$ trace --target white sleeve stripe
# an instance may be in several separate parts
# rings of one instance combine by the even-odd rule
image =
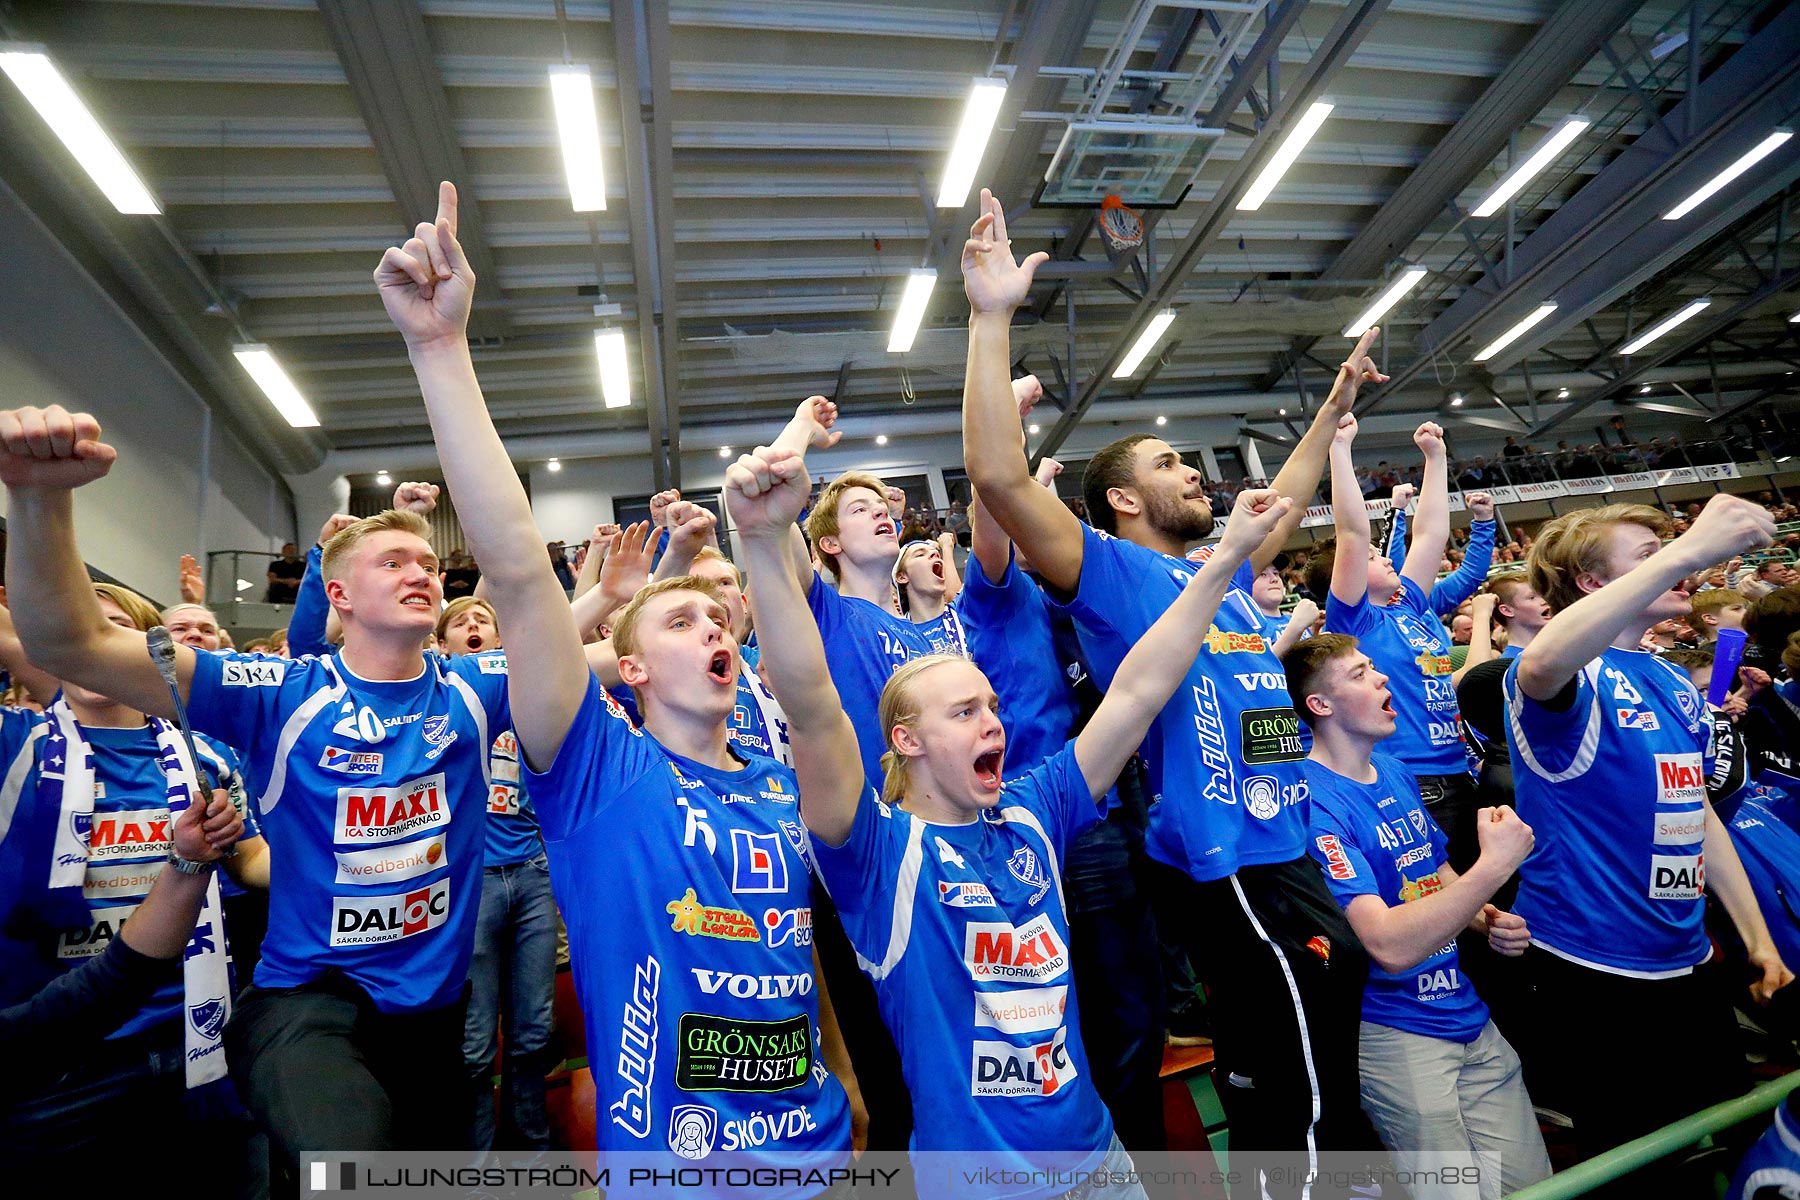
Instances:
[[[1039,820],[1031,811],[1021,806],[1010,806],[1001,810],[1001,817],[1008,822],[1016,822],[1035,831],[1042,843],[1049,869],[1057,891],[1059,904],[1063,909],[1065,921],[1067,920],[1067,910],[1059,864],[1053,844]]]
[[[296,743],[317,713],[343,695],[345,686],[328,657],[323,661],[335,680],[335,684],[315,690],[290,716],[281,729],[274,755],[274,761],[268,785],[261,800],[261,811],[265,815],[272,811],[280,801],[285,787],[288,761]]]
[[[476,726],[479,751],[478,756],[483,779],[484,795],[491,787],[492,782],[489,755],[492,740],[488,735],[487,715],[485,709],[469,684],[455,672],[443,671],[440,676],[453,687],[467,708]]]
[[[1558,773],[1549,772],[1541,764],[1530,746],[1523,726],[1518,716],[1524,697],[1519,694],[1516,673],[1509,671],[1505,677],[1507,693],[1507,715],[1520,755],[1533,773],[1548,782],[1559,783],[1581,776],[1591,767],[1597,754],[1601,724],[1601,713],[1598,676],[1600,660],[1596,659],[1581,669],[1588,678],[1591,694],[1588,717],[1581,741],[1568,768]]]
[[[884,959],[878,964],[871,962],[858,951],[856,956],[859,965],[875,982],[883,979],[897,966],[909,944],[915,898],[922,860],[924,823],[913,817],[910,821],[908,840],[896,881],[889,942]],[[870,819],[880,819],[872,815]]]
[[[0,840],[4,840],[16,813],[25,778],[35,763],[40,742],[47,736],[48,728],[47,724],[39,724],[30,733],[0,783]]]

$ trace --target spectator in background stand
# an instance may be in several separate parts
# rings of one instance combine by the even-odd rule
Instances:
[[[265,602],[279,604],[292,604],[305,571],[305,562],[298,556],[296,544],[290,542],[282,545],[280,556],[269,563],[266,573],[267,584]]]
[[[566,593],[572,593],[575,585],[573,573],[569,565],[565,547],[561,541],[546,544],[546,549],[554,574]]]
[[[1515,437],[1508,435],[1502,450],[1502,457],[1510,463],[1522,458],[1526,453],[1525,449],[1518,445]]]

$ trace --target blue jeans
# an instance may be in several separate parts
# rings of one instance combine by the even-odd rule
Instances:
[[[1080,1004],[1081,1033],[1095,1085],[1112,1116],[1116,1132],[1127,1148],[1157,1152],[1166,1148],[1160,1073],[1163,1050],[1163,997],[1159,945],[1147,889],[1138,886],[1143,865],[1142,834],[1132,824],[1125,809],[1116,809],[1107,819],[1085,831],[1066,851],[1063,870],[1072,944],[1081,948],[1074,960],[1075,983]]]
[[[470,976],[471,987],[464,1038],[464,1059],[474,1096],[473,1135],[475,1149],[488,1152],[495,1143],[495,1117],[491,1082],[497,1024],[505,1040],[501,1096],[502,1140],[526,1149],[549,1149],[544,1075],[550,1064],[544,1059],[552,1031],[557,922],[546,858],[542,855],[526,862],[485,867]]]

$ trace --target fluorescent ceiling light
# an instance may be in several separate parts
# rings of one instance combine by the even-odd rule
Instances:
[[[375,478],[375,482],[380,486],[387,486],[391,485],[391,477],[388,471],[384,470],[378,472]]]
[[[546,464],[547,470],[553,473],[558,472],[562,469],[562,465],[559,459],[552,458],[548,460]]]
[[[1112,375],[1114,379],[1126,378],[1133,374],[1173,321],[1176,314],[1172,307],[1158,312],[1149,320],[1140,336]]]
[[[1547,167],[1592,124],[1587,119],[1572,117],[1562,122],[1540,141],[1531,153],[1502,177],[1471,212],[1472,216],[1483,218],[1493,215],[1533,178]]]
[[[160,207],[126,159],[52,61],[43,51],[16,48],[0,51],[0,69],[6,73],[118,211],[125,214],[146,215],[161,213]]]
[[[564,163],[574,212],[604,211],[607,206],[596,106],[590,72],[586,66],[550,66],[549,75]]]
[[[268,346],[259,344],[234,345],[233,353],[284,419],[294,428],[317,428],[320,423],[315,413],[284,371]]]
[[[1464,396],[1460,393],[1454,393],[1449,400],[1452,407],[1460,407],[1464,401]]]
[[[1427,271],[1424,267],[1408,267],[1376,300],[1342,332],[1345,338],[1357,338],[1376,323],[1426,276]]]
[[[1788,323],[1800,323],[1800,312],[1797,312],[1788,318]]]
[[[1473,361],[1480,362],[1490,359],[1547,317],[1557,309],[1556,302],[1545,302],[1527,316],[1485,347],[1473,357]]]
[[[1006,81],[998,79],[977,79],[973,83],[961,122],[947,162],[936,203],[939,208],[960,208],[966,201],[1006,93]]]
[[[1687,304],[1620,348],[1618,354],[1629,355],[1636,353],[1710,306],[1711,298],[1701,298]]]
[[[1571,393],[1569,388],[1563,387],[1565,388],[1560,388],[1557,394],[1557,398],[1562,399],[1568,399]]]
[[[884,446],[888,444],[888,436],[884,434],[879,434],[875,439],[876,444],[879,446]]]
[[[1321,101],[1311,105],[1275,151],[1249,189],[1235,206],[1240,211],[1258,210],[1334,108],[1333,104]]]
[[[630,406],[630,373],[623,329],[605,328],[595,331],[594,339],[601,380],[604,405],[608,410]]]
[[[910,271],[896,314],[887,349],[891,353],[907,352],[912,346],[935,284],[936,270],[929,267]]]
[[[1037,435],[1040,431],[1040,426],[1034,423],[1027,426],[1027,433],[1031,435]]]
[[[729,459],[732,455],[732,448],[729,446],[720,446],[718,453],[720,458]]]
[[[1156,425],[1161,426],[1166,426],[1167,422],[1167,418],[1166,415],[1158,415],[1155,420]]]
[[[1749,151],[1720,172],[1664,216],[1663,220],[1676,220],[1685,216],[1792,138],[1791,131],[1778,129]]]

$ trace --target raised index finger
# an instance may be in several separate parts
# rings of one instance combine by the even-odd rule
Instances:
[[[1360,337],[1351,357],[1354,358],[1366,355],[1374,341],[1378,338],[1380,331],[1380,326],[1371,326]]]
[[[448,180],[440,182],[439,190],[439,206],[437,216],[438,221],[448,221],[450,233],[455,236],[457,229],[457,207],[458,203],[457,192],[454,184]]]
[[[998,199],[987,189],[982,189],[983,208],[994,215],[993,232],[996,242],[1003,246],[1008,242],[1005,217],[1002,207]]]

